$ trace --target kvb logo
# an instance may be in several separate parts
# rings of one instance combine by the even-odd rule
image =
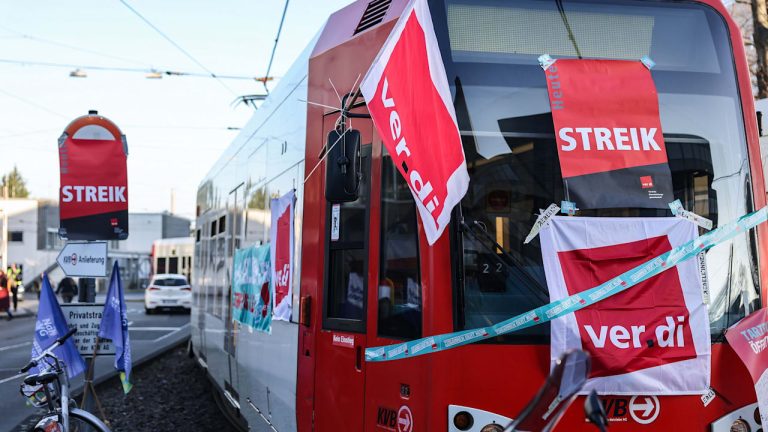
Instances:
[[[619,375],[681,361],[696,358],[697,354],[693,341],[688,312],[677,268],[673,268],[639,284],[635,287],[598,303],[575,312],[582,347],[592,355],[592,368],[591,377],[605,377]],[[566,287],[570,295],[578,293],[597,285],[646,262],[649,257],[658,256],[672,249],[666,235],[645,240],[601,247],[560,252],[558,254]]]

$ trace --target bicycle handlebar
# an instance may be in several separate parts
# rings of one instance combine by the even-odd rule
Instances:
[[[63,344],[66,340],[77,332],[77,328],[71,328],[67,333],[60,337],[50,346],[45,350],[38,356],[32,360],[20,370],[20,373],[25,373],[37,365],[38,362],[44,357],[50,354],[52,350]]]

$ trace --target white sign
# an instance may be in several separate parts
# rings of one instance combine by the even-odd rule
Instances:
[[[67,276],[84,277],[106,277],[107,257],[107,242],[72,242],[66,244],[58,256],[56,261]]]
[[[338,241],[340,237],[340,204],[332,204],[331,225],[331,241]]]
[[[104,304],[62,304],[61,307],[69,328],[77,328],[77,332],[72,336],[73,340],[81,355],[88,356],[93,356],[95,345],[104,308]],[[115,355],[115,348],[110,339],[99,339],[99,346],[96,355]]]

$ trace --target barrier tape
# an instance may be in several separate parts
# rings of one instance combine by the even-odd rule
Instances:
[[[684,209],[679,199],[669,203],[669,207],[672,212],[674,216],[688,220],[703,228],[707,230],[711,230],[713,226],[712,220],[705,218],[690,211]]]
[[[733,222],[729,223],[654,258],[600,285],[582,292],[531,310],[490,326],[427,337],[400,344],[367,348],[365,352],[366,361],[373,362],[390,361],[443,351],[520,330],[547,322],[591,305],[624,291],[631,287],[696,256],[702,252],[768,220],[768,206],[757,211],[743,216]]]

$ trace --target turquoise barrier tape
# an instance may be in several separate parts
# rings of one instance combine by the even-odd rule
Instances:
[[[757,211],[743,216],[735,221],[720,227],[648,261],[598,286],[518,315],[490,326],[427,337],[404,343],[377,347],[367,348],[365,353],[366,361],[373,362],[388,361],[418,356],[447,350],[497,336],[510,333],[547,322],[596,303],[619,293],[683,262],[694,257],[699,253],[727,240],[768,220],[768,206]]]

